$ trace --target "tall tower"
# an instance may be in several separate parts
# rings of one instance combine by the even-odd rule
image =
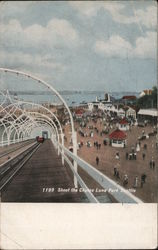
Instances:
[[[110,95],[109,94],[105,92],[104,97],[104,98],[106,102],[110,102]]]

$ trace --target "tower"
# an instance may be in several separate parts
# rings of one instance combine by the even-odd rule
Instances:
[[[105,93],[104,96],[104,98],[106,102],[110,102],[110,95],[107,93]]]

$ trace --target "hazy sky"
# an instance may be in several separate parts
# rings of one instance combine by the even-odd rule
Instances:
[[[157,20],[157,6],[156,1],[147,1],[88,1],[84,2],[74,1],[55,1],[51,2],[47,1],[39,2],[4,2],[0,3],[0,66],[9,68],[22,70],[38,76],[52,84],[59,90],[65,89],[80,90],[133,91],[139,91],[146,88],[150,88],[156,84],[156,78],[157,34],[156,30]]]

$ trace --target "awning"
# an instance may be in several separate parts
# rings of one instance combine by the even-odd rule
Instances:
[[[158,117],[158,110],[154,109],[140,109],[138,113],[138,115],[145,115],[154,117]]]

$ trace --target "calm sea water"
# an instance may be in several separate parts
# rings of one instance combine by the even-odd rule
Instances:
[[[97,97],[101,99],[104,99],[104,92],[97,92],[93,93],[85,92],[74,92],[67,94],[61,94],[61,95],[68,105],[69,106],[76,106],[84,102],[88,102],[95,101]],[[59,103],[59,101],[55,95],[47,94],[20,94],[16,96],[21,100],[33,102],[38,103]],[[121,92],[119,93],[113,92],[109,94],[116,99],[120,99],[122,96],[127,95],[133,95],[138,96],[139,94],[140,93],[130,92]],[[0,94],[0,101],[2,101],[2,97]],[[13,97],[14,99],[14,96]]]

